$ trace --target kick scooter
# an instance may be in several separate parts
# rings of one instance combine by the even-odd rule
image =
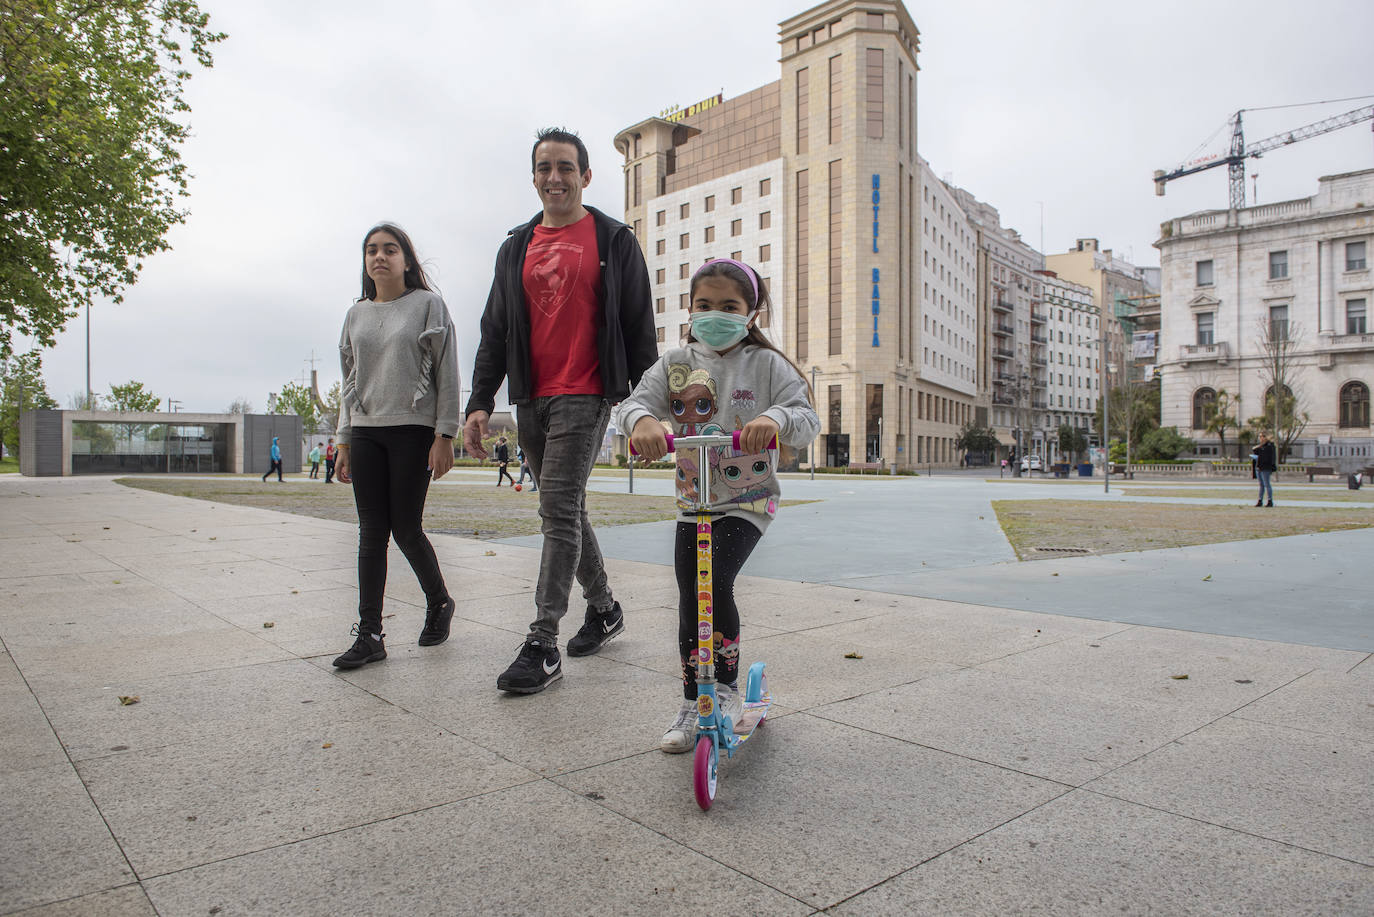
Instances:
[[[680,436],[666,435],[668,450],[696,447],[698,479],[695,501],[696,521],[698,625],[697,674],[699,720],[694,756],[693,783],[696,801],[702,810],[709,810],[716,793],[721,751],[729,758],[763,723],[773,699],[767,688],[764,662],[758,661],[750,666],[746,680],[743,709],[738,723],[723,715],[717,702],[713,634],[712,540],[710,471],[709,454],[712,448],[730,447],[739,451],[739,430],[729,434]]]

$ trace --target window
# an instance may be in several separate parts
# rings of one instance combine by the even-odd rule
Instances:
[[[730,199],[731,204],[738,204],[742,202],[742,187],[736,187],[731,190],[730,195],[731,201]]]
[[[665,297],[658,297],[655,301],[655,312],[660,314],[666,311]]]
[[[1345,250],[1346,262],[1345,271],[1365,270],[1367,266],[1366,253],[1366,245],[1364,241],[1346,243]]]
[[[730,253],[729,257],[734,260],[742,260],[742,251],[735,251]]]
[[[688,248],[690,243],[690,233],[681,233],[679,239],[679,246],[680,250]]]
[[[657,285],[662,285],[665,281],[665,270],[661,268],[656,270],[655,277],[655,281]]]
[[[708,244],[714,242],[715,238],[715,226],[708,226],[704,231],[704,242]]]
[[[689,323],[683,323],[679,325],[679,340],[685,342],[688,337],[690,327]]]
[[[1370,396],[1368,386],[1361,382],[1355,381],[1344,384],[1340,391],[1340,415],[1339,426],[1343,428],[1352,427],[1368,427],[1370,423]]]
[[[884,92],[884,53],[882,49],[868,48],[866,52],[865,63],[865,79],[866,87],[865,109],[866,137],[873,139],[882,139],[884,124],[883,98]]]
[[[689,203],[684,203],[680,205],[679,214],[680,219],[688,219],[690,212],[690,207]]]
[[[765,178],[759,181],[759,196],[761,197],[768,196],[771,192],[771,178]]]
[[[1210,312],[1199,313],[1195,316],[1196,326],[1196,344],[1202,346],[1209,346],[1215,344],[1214,333],[1214,313]]]
[[[771,245],[766,244],[760,246],[759,251],[758,262],[769,262],[771,258]]]
[[[686,291],[679,294],[679,308],[684,310],[689,307],[688,294]]]
[[[759,230],[765,230],[771,227],[771,212],[767,211],[759,213]]]
[[[1192,404],[1192,426],[1194,430],[1203,430],[1216,412],[1216,391],[1209,387],[1198,388],[1194,394]]]
[[[655,216],[656,222],[655,226],[662,226],[665,224],[666,216],[666,211],[664,210],[657,211]]]
[[[734,219],[730,225],[730,233],[732,237],[741,235],[742,231],[742,219]]]
[[[656,327],[656,341],[661,344],[665,342],[665,329],[662,327]]]
[[[638,238],[642,237],[642,220],[636,219],[633,224],[633,233]]]
[[[715,195],[709,195],[705,197],[704,207],[704,211],[709,213],[714,211],[715,205]]]
[[[1271,306],[1269,310],[1269,337],[1271,341],[1285,341],[1288,337],[1288,305]]]
[[[679,279],[688,279],[689,275],[690,267],[689,263],[683,263],[679,265]]]
[[[1269,252],[1269,280],[1276,280],[1285,279],[1289,276],[1288,265],[1288,251]]]
[[[1213,262],[1211,259],[1196,262],[1196,285],[1200,287],[1205,286],[1212,286],[1214,283],[1214,270]]]
[[[1367,332],[1366,299],[1351,299],[1346,301],[1346,334],[1363,334]]]
[[[666,243],[664,239],[660,239],[656,241],[655,248],[656,255],[661,255],[665,254]]]

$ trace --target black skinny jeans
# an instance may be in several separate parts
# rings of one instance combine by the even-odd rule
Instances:
[[[422,529],[423,509],[431,474],[428,468],[428,455],[435,436],[433,428],[412,425],[391,427],[353,427],[349,469],[353,479],[353,489],[359,520],[358,576],[360,632],[382,634],[382,612],[386,582],[388,540],[393,537],[415,574],[430,606],[437,606],[449,598],[433,547]]]
[[[712,573],[713,649],[718,683],[734,684],[738,679],[740,619],[734,596],[735,579],[762,536],[762,532],[752,523],[736,517],[718,517],[712,523]],[[697,626],[698,610],[696,524],[679,522],[676,529],[674,561],[679,591],[679,646],[682,665],[684,699],[694,699],[697,695],[695,656],[698,646]]]

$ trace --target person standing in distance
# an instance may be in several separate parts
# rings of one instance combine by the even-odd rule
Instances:
[[[438,645],[448,639],[455,603],[448,591],[433,548],[421,525],[428,484],[449,472],[453,463],[453,438],[459,428],[460,388],[454,326],[443,298],[432,290],[408,235],[397,226],[382,222],[364,235],[362,295],[347,312],[340,340],[342,380],[337,436],[336,474],[341,483],[352,484],[359,522],[358,575],[359,588],[358,623],[353,626],[354,646],[332,661],[335,667],[351,669],[386,658],[382,620],[389,540],[393,538],[414,572],[427,600],[425,621],[418,640],[420,646]]]
[[[539,131],[531,154],[533,183],[543,209],[528,222],[512,230],[498,251],[493,281],[483,315],[464,432],[465,449],[482,459],[487,455],[481,443],[500,383],[505,379],[509,401],[515,406],[521,444],[538,489],[543,547],[535,597],[536,616],[515,661],[497,679],[499,690],[526,694],[538,692],[563,676],[557,638],[575,576],[587,603],[583,626],[567,645],[569,656],[593,654],[624,629],[623,610],[613,597],[598,544],[585,509],[585,487],[608,425],[611,405],[624,398],[657,356],[649,275],[639,244],[628,226],[582,203],[582,193],[592,179],[586,147],[575,133],[551,128]]]
[[[1271,479],[1272,474],[1277,470],[1276,446],[1271,442],[1267,432],[1260,432],[1260,442],[1251,454],[1259,484],[1259,495],[1255,506],[1273,507],[1273,497]]]

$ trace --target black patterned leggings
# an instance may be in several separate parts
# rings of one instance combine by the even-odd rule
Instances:
[[[762,532],[750,522],[736,517],[719,517],[712,523],[712,564],[714,649],[717,682],[734,685],[738,678],[740,619],[734,596],[735,579],[762,536]],[[684,698],[693,699],[697,696],[695,656],[698,645],[697,628],[697,560],[696,527],[694,523],[679,522],[676,529],[675,548],[675,568],[679,591],[679,646],[682,665]]]

